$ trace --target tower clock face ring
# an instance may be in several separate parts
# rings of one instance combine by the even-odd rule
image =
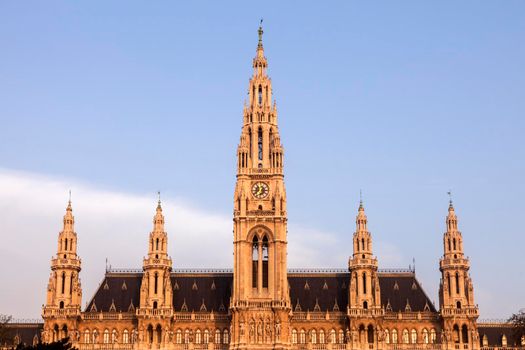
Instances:
[[[258,199],[262,199],[267,197],[269,193],[269,187],[267,183],[263,182],[258,182],[252,185],[252,194],[254,197]]]

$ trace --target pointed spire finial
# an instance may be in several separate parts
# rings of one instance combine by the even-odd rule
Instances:
[[[69,190],[69,194],[68,203],[67,210],[70,211],[72,210],[71,203],[71,190]]]
[[[261,18],[260,23],[260,25],[258,31],[258,38],[259,36],[258,47],[260,48],[262,47],[262,43],[263,27],[262,29],[263,18]]]
[[[157,209],[161,209],[161,195],[160,191],[157,191],[158,199],[158,204]]]
[[[450,189],[447,193],[449,197],[449,209],[453,209],[453,206],[452,193]]]
[[[360,188],[359,194],[360,198],[359,205],[359,210],[363,210],[364,209],[363,202],[362,190]]]

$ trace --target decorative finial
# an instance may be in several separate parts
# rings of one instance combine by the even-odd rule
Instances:
[[[453,207],[452,194],[452,193],[450,189],[447,193],[449,197],[449,208],[452,208]]]
[[[160,191],[157,191],[158,199],[158,204],[157,208],[158,210],[161,206],[161,196]]]
[[[69,194],[68,203],[67,209],[68,211],[72,210],[71,207],[71,190],[69,190]]]
[[[263,18],[261,18],[260,23],[259,29],[258,30],[258,34],[259,38],[258,45],[259,48],[262,48],[262,43],[263,27],[262,29]]]
[[[360,197],[359,208],[362,209],[363,209],[363,201],[362,194],[362,190],[360,189],[359,193]]]

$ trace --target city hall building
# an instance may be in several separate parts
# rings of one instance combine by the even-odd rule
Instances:
[[[78,252],[72,205],[68,204],[59,236],[56,256],[52,260],[46,300],[42,311],[43,325],[12,325],[14,342],[50,342],[69,337],[75,347],[82,349],[174,349],[183,350],[310,349],[314,350],[387,349],[471,349],[523,348],[524,339],[516,339],[508,323],[478,323],[479,310],[475,300],[475,288],[469,274],[470,264],[464,253],[464,243],[453,204],[449,204],[445,222],[441,260],[435,264],[441,273],[438,308],[431,302],[411,269],[387,270],[379,268],[381,257],[374,256],[373,238],[367,227],[367,218],[362,201],[357,209],[351,256],[336,269],[289,269],[287,262],[287,197],[284,180],[284,151],[279,132],[277,107],[272,99],[272,84],[267,72],[268,63],[264,53],[262,39],[263,29],[259,28],[259,39],[248,89],[250,98],[243,110],[241,135],[237,150],[237,169],[233,208],[233,269],[177,269],[168,255],[168,234],[164,228],[164,216],[160,199],[157,205],[141,269],[118,270],[108,269],[96,293],[89,299],[85,309],[81,308],[83,297],[80,281],[81,261]]]

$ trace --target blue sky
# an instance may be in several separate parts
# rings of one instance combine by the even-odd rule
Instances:
[[[121,265],[140,267],[142,257],[134,252],[95,251],[104,243],[95,223],[101,219],[114,242],[126,240],[132,230],[137,237],[128,248],[146,252],[145,241],[154,207],[144,211],[144,228],[140,233],[132,220],[117,215],[105,218],[105,211],[88,210],[87,200],[110,194],[119,197],[123,206],[135,199],[154,201],[157,189],[177,208],[220,219],[203,230],[230,250],[232,201],[235,176],[235,151],[240,133],[242,111],[256,45],[259,19],[264,18],[264,44],[278,107],[281,136],[284,145],[290,231],[290,263],[344,267],[351,252],[351,236],[361,188],[381,267],[406,267],[416,258],[417,274],[431,298],[438,303],[439,264],[449,188],[453,194],[482,317],[505,317],[525,306],[523,302],[522,255],[525,242],[523,231],[525,160],[525,68],[525,3],[521,1],[438,1],[330,2],[264,2],[264,6],[245,2],[33,1],[0,2],[0,175],[0,236],[10,244],[1,248],[3,278],[19,278],[6,269],[6,262],[34,272],[30,286],[42,293],[17,293],[16,285],[0,295],[0,309],[24,317],[38,316],[63,211],[68,189],[72,187],[83,260],[84,301],[88,301],[103,273],[90,266],[102,266],[107,255]],[[205,263],[196,252],[184,259],[174,256],[175,266],[200,266]],[[169,243],[178,247],[191,240],[181,229]],[[29,234],[35,250],[18,246]],[[48,205],[50,209],[43,215],[38,205]],[[20,278],[23,287],[29,278]]]

